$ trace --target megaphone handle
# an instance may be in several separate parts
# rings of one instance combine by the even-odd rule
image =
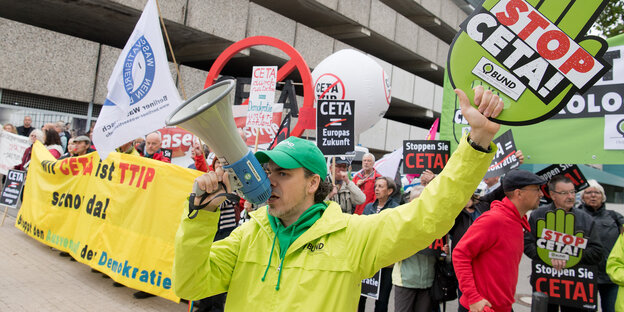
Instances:
[[[195,195],[196,196],[202,196],[205,192],[205,191],[200,189],[197,182],[195,181],[193,185],[192,191]]]

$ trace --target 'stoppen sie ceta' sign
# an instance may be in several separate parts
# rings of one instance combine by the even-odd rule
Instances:
[[[495,121],[510,125],[523,125],[532,124],[546,119],[555,114],[566,104],[574,92],[588,90],[611,66],[600,58],[606,50],[608,44],[598,37],[583,37],[587,30],[608,1],[581,1],[569,2],[543,0],[535,8],[525,0],[486,0],[482,7],[477,9],[461,24],[461,28],[452,45],[448,60],[449,76],[454,87],[469,91],[475,84],[482,84],[498,93],[508,106]]]

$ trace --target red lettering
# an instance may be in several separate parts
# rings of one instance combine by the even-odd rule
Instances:
[[[569,245],[573,243],[574,241],[574,240],[573,236],[566,234],[567,235],[563,235],[562,239],[564,244]]]
[[[406,167],[410,168],[414,168],[415,167],[412,161],[410,161],[410,158],[414,158],[415,155],[411,153],[410,153],[406,155],[406,157],[405,161]]]
[[[552,238],[552,230],[548,230],[547,228],[544,232],[544,239],[549,240],[553,239]]]
[[[445,163],[443,161],[442,154],[437,154],[435,158],[435,162],[433,167],[436,168],[444,168]]]
[[[543,277],[539,277],[536,281],[536,291],[541,292],[545,292],[542,288],[542,284],[546,282],[547,282],[547,278]]]
[[[133,164],[130,164],[130,169],[129,169],[132,173],[132,175],[129,182],[129,185],[132,185],[137,172],[138,172],[141,167],[141,166]]]
[[[517,34],[521,39],[525,40],[539,27],[544,29],[550,25],[548,21],[535,11],[533,11],[528,14],[528,17],[531,21],[523,28],[524,29]]]
[[[434,249],[442,250],[444,246],[443,240],[441,239],[436,239],[434,242],[433,250]]]
[[[141,181],[145,172],[145,167],[141,166],[141,171],[137,180],[136,188],[140,187]]]
[[[562,73],[567,74],[573,69],[580,73],[584,73],[589,71],[593,68],[594,64],[594,60],[592,56],[580,47],[579,47],[576,52],[565,61],[559,68]]]
[[[585,240],[584,238],[580,237],[576,237],[575,246],[577,247],[583,244],[584,244]]]
[[[570,47],[570,39],[562,32],[558,30],[551,30],[546,32],[538,39],[536,47],[539,54],[543,57],[548,60],[555,60],[560,58],[564,56],[568,51]],[[549,49],[548,44],[553,41],[557,41],[557,47],[553,50]]]
[[[549,296],[551,297],[560,298],[560,294],[557,292],[559,289],[559,285],[558,287],[560,280],[558,279],[550,279],[549,282]]]
[[[575,282],[571,280],[561,280],[561,283],[565,285],[565,289],[564,298],[569,299],[571,298],[571,294],[570,291],[571,287]]]
[[[60,162],[59,169],[64,175],[68,175],[70,174],[69,170],[66,166],[69,158],[65,158]]]
[[[92,163],[90,158],[80,157],[81,158],[77,158],[78,162],[81,164],[83,169],[82,174],[85,175],[89,174],[89,176],[92,172],[92,167],[93,169]]]
[[[496,14],[497,19],[504,25],[510,26],[516,23],[519,19],[519,12],[526,12],[528,9],[527,4],[520,0],[513,0],[508,2],[506,6],[506,12],[500,12]]]
[[[427,158],[427,168],[433,168],[432,159],[435,155],[436,154],[430,153],[426,153],[424,154]]]
[[[565,173],[564,176],[568,177],[573,182],[575,186],[581,184],[569,173]]]
[[[72,174],[73,175],[75,176],[78,175],[79,171],[77,158],[72,157],[70,158],[69,159],[69,167]]]
[[[416,154],[416,164],[415,164],[417,168],[422,168],[424,167],[422,163],[423,163],[423,157],[422,159],[423,154]]]
[[[120,173],[121,171],[120,178],[120,183],[123,184],[125,179],[125,171],[127,170],[129,165],[126,163],[119,162],[121,163],[119,163]]]
[[[580,282],[577,282],[575,286],[574,293],[572,297],[572,300],[576,300],[580,298],[583,302],[587,302],[587,295],[585,289],[584,284]]]
[[[144,189],[146,189],[147,184],[150,182],[152,182],[155,176],[155,169],[153,168],[147,168],[147,172],[146,170],[145,176],[142,187]]]
[[[558,232],[554,232],[555,240],[556,242],[560,242],[560,239],[563,234],[563,233]]]

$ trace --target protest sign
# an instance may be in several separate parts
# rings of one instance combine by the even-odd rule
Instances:
[[[247,111],[248,105],[236,105],[232,106],[232,112],[237,128],[242,128],[247,138],[246,145],[251,146],[255,144],[257,135],[259,135],[258,140],[259,147],[262,149],[266,149],[273,140],[277,134],[282,120],[283,108],[283,104],[273,104],[272,113],[272,118],[271,122],[268,126],[260,127],[252,127],[246,126]]]
[[[353,152],[355,148],[354,139],[354,124],[355,120],[354,109],[355,102],[352,100],[318,100],[317,105],[317,146],[325,156],[336,156],[345,155],[350,152]]]
[[[6,180],[2,192],[0,196],[0,204],[12,208],[16,208],[18,203],[23,184],[26,176],[26,172],[17,170],[10,170],[6,176]]]
[[[181,100],[172,78],[162,36],[156,4],[154,0],[149,0],[146,5],[142,14],[119,57],[107,85],[108,93],[105,101],[94,128],[93,141],[102,159],[118,147],[138,137],[142,136],[165,126],[165,119],[180,105]]]
[[[277,78],[277,66],[253,66],[252,75],[246,123],[245,127],[253,127],[257,128],[271,126],[273,116],[272,111],[275,93]]]
[[[361,295],[367,297],[377,300],[379,296],[381,278],[380,280],[381,274],[381,270],[377,272],[370,278],[362,280]]]
[[[26,137],[11,133],[0,129],[0,175],[6,175],[10,169],[11,169],[15,166],[20,164],[25,150],[29,147],[31,143],[28,137]]]
[[[545,180],[549,180],[556,175],[562,175],[570,179],[573,183],[575,187],[575,191],[578,192],[590,186],[587,181],[587,180],[577,165],[573,164],[553,164],[543,169],[536,173],[539,176],[545,179]],[[549,185],[545,184],[541,186],[542,191],[547,199],[551,199],[550,198],[548,186]]]
[[[578,1],[571,3],[554,0],[547,0],[530,3],[524,0],[487,0],[462,23],[450,49],[447,67],[452,87],[469,91],[477,84],[483,85],[499,94],[506,104],[505,110],[495,119],[498,123],[509,125],[529,125],[545,120],[557,113],[577,91],[584,92],[609,70],[610,66],[602,57],[607,48],[606,42],[597,36],[584,36],[608,1]]]
[[[109,276],[114,280],[129,287],[147,292],[175,301],[180,300],[173,291],[171,274],[174,254],[174,239],[193,180],[203,173],[151,159],[113,152],[103,162],[96,153],[56,160],[40,142],[34,144],[31,163],[26,180],[37,183],[26,183],[24,200],[18,214],[15,226],[33,238],[47,245],[69,253],[78,261]]]
[[[520,164],[515,154],[517,150],[513,138],[512,130],[509,130],[492,141],[498,147],[494,158],[484,178],[496,177],[502,175],[510,170],[517,168]]]
[[[420,174],[427,169],[431,170],[434,174],[439,174],[447,163],[450,155],[450,146],[449,141],[429,140],[403,140],[403,172],[407,174]]]
[[[503,133],[512,128],[516,146],[523,151],[525,158],[524,163],[531,164],[566,163],[587,164],[620,164],[624,158],[624,133],[620,133],[619,129],[624,126],[624,106],[622,100],[624,85],[624,34],[607,40],[610,47],[604,55],[607,63],[612,64],[612,68],[605,73],[603,77],[585,92],[573,94],[560,111],[549,119],[536,124],[519,127],[501,126],[499,134]],[[440,138],[451,141],[452,151],[456,148],[464,130],[469,126],[461,114],[458,101],[448,77],[445,77]],[[480,81],[474,80],[474,85],[480,85]],[[504,98],[505,103],[507,111],[508,100]],[[463,90],[468,91],[472,85]]]
[[[430,255],[434,256],[438,258],[445,256],[446,254],[444,251],[444,247],[448,242],[448,238],[446,235],[443,237],[435,240],[426,248],[418,252],[420,254]]]
[[[548,303],[572,307],[582,309],[595,310],[598,302],[597,295],[598,288],[596,282],[596,268],[592,266],[576,265],[575,267],[558,270],[538,260],[533,262],[531,279],[531,283],[534,291],[542,292],[548,295]]]

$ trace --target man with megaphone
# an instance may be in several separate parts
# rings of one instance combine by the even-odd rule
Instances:
[[[173,281],[176,294],[183,298],[195,300],[227,291],[226,311],[356,311],[362,280],[371,277],[380,269],[412,255],[449,231],[455,218],[463,208],[484,175],[494,155],[495,145],[490,143],[500,126],[487,118],[499,116],[503,108],[502,99],[479,86],[475,90],[474,103],[478,108],[473,107],[464,91],[456,90],[463,115],[472,126],[472,132],[464,138],[440,175],[428,185],[417,200],[375,215],[364,216],[344,214],[337,203],[323,201],[330,190],[325,160],[319,149],[310,141],[292,137],[278,144],[273,150],[257,152],[255,157],[266,166],[272,193],[265,206],[251,213],[251,220],[238,227],[228,238],[213,243],[219,217],[218,207],[223,198],[223,184],[229,185],[230,178],[222,172],[210,172],[196,179],[198,188],[208,193],[203,199],[193,197],[192,207],[208,204],[191,220],[186,209],[176,236]]]

